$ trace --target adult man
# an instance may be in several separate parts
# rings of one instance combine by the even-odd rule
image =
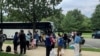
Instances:
[[[0,51],[4,51],[2,49],[3,43],[3,39],[4,41],[3,37],[2,30],[0,30]]]
[[[23,51],[25,55],[26,53],[26,39],[25,34],[23,30],[21,30],[19,35],[20,43],[20,54],[23,54]]]

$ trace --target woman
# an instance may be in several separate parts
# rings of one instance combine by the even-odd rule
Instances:
[[[27,33],[26,40],[26,45],[29,51],[29,44],[31,36],[28,34]]]
[[[17,47],[19,43],[18,40],[18,32],[15,32],[13,43],[14,47],[14,53],[17,53]]]

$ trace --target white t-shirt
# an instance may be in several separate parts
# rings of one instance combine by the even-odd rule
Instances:
[[[50,56],[57,56],[57,49],[52,49],[50,52]],[[63,49],[59,52],[59,56],[60,55],[64,56],[64,50]]]

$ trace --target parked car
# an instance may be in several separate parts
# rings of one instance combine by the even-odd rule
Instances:
[[[95,38],[100,39],[100,31],[96,31],[92,34],[92,38]]]

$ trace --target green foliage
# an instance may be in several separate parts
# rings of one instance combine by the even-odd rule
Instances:
[[[64,15],[60,12],[58,13],[53,16],[46,18],[42,19],[42,21],[50,21],[54,22],[54,24],[56,28],[57,31],[63,31],[62,25],[63,27],[62,22],[63,18],[64,20],[65,15]]]
[[[41,21],[50,21],[54,22],[54,23],[56,27],[57,31],[69,32],[77,30],[75,31],[89,31],[90,33],[91,29],[91,22],[90,18],[87,17],[81,14],[82,13],[78,10],[76,9],[71,11],[70,11],[65,15],[67,16],[63,15],[60,11],[59,13],[54,15],[54,16],[46,18],[45,18]]]
[[[84,20],[84,18],[82,14],[81,15],[81,11],[80,11],[76,9],[72,11],[68,11],[68,13],[67,13],[65,18],[64,18],[62,22],[63,28],[64,30],[69,32],[72,31],[76,31],[81,30],[81,26]]]
[[[91,20],[91,19],[85,16],[84,15],[84,20],[81,27],[81,31],[91,31],[92,30],[91,25],[92,27]]]
[[[1,53],[0,51],[0,56],[20,56],[18,55],[7,53]]]
[[[35,21],[39,21],[43,18],[45,18],[53,15],[57,12],[59,12],[57,10],[59,9],[55,9],[55,6],[59,4],[62,0],[6,0],[5,3],[4,9],[5,8],[7,13],[8,13],[9,20],[11,21],[15,20],[13,21],[28,21],[32,22]]]
[[[100,4],[98,5],[97,6],[94,13],[93,14],[91,19],[92,23],[92,28],[95,29],[100,29]]]

